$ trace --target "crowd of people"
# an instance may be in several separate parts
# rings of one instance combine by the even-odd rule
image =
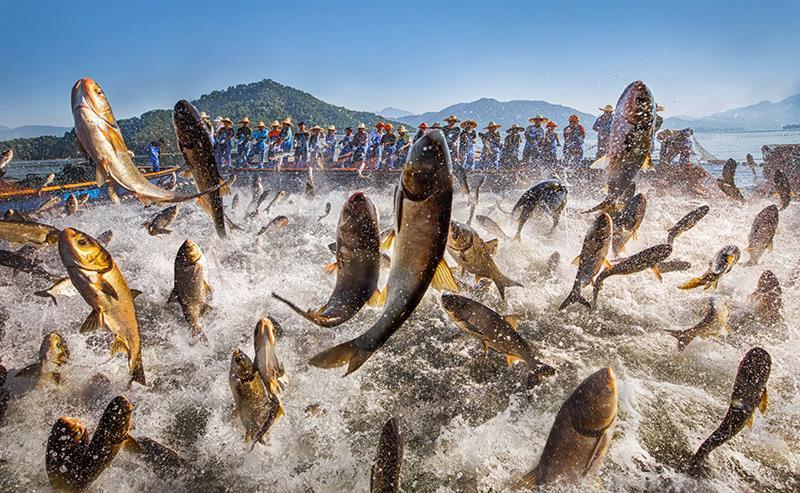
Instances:
[[[315,124],[309,128],[305,122],[300,122],[295,126],[290,117],[270,123],[268,131],[266,123],[260,120],[253,130],[249,117],[242,118],[236,130],[230,118],[217,117],[212,121],[205,112],[200,113],[207,125],[215,149],[217,162],[223,168],[233,167],[233,150],[236,149],[236,167],[267,167],[286,166],[291,162],[293,167],[314,165],[324,167],[358,167],[366,163],[375,169],[400,167],[404,162],[410,146],[429,131],[438,129],[444,133],[453,161],[467,169],[507,169],[526,167],[539,169],[576,168],[587,166],[590,161],[607,154],[614,106],[606,105],[592,127],[597,134],[596,154],[591,160],[585,156],[586,130],[577,114],[570,115],[563,129],[559,134],[557,123],[539,114],[529,119],[527,128],[514,124],[505,130],[505,137],[499,132],[503,126],[492,121],[478,131],[479,124],[474,120],[461,120],[454,115],[446,117],[443,124],[421,122],[413,138],[404,126],[395,127],[390,123],[379,122],[369,130],[363,122],[354,128],[348,127],[338,136],[336,126],[321,127]],[[148,154],[155,169],[158,165],[161,140],[148,145]],[[675,145],[674,150],[682,155],[686,151]],[[562,147],[563,158],[559,158],[558,147]],[[664,120],[659,115],[656,127]],[[664,111],[660,105],[656,111]]]

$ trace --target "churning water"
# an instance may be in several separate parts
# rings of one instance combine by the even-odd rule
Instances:
[[[132,201],[86,207],[73,216],[44,218],[58,227],[73,226],[94,236],[109,228],[115,233],[109,248],[131,286],[144,292],[136,301],[143,343],[143,359],[149,385],[129,388],[124,355],[109,360],[110,334],[80,335],[77,329],[91,310],[80,297],[60,298],[58,306],[31,294],[49,283],[2,268],[0,305],[7,314],[0,349],[4,366],[18,369],[34,361],[43,334],[59,329],[72,351],[60,385],[48,383],[12,400],[0,436],[0,491],[47,491],[49,487],[44,465],[46,439],[53,423],[61,414],[81,418],[92,431],[107,402],[124,393],[134,405],[132,435],[150,437],[176,449],[199,469],[194,475],[182,478],[159,477],[136,456],[123,451],[93,485],[95,491],[366,491],[381,427],[391,415],[401,416],[406,443],[401,485],[404,491],[501,491],[536,465],[557,410],[579,381],[601,366],[611,366],[618,376],[619,418],[599,482],[589,481],[575,491],[595,488],[616,491],[798,491],[800,484],[800,361],[797,357],[799,293],[787,284],[798,265],[800,215],[796,204],[781,212],[774,251],[765,253],[757,267],[745,267],[746,254],[714,291],[678,291],[676,285],[703,272],[715,251],[729,243],[744,249],[754,215],[775,199],[749,192],[747,206],[720,199],[688,199],[652,190],[638,239],[628,243],[629,254],[666,240],[666,229],[692,208],[707,202],[712,210],[695,228],[676,239],[673,257],[691,261],[690,271],[665,274],[661,283],[649,272],[607,280],[595,312],[576,305],[561,313],[557,310],[572,285],[576,268],[568,263],[577,253],[592,217],[578,212],[598,202],[599,194],[583,197],[570,193],[568,209],[556,233],[546,237],[549,221],[533,218],[523,232],[523,242],[501,241],[496,260],[502,271],[526,286],[509,289],[507,303],[501,303],[494,288],[464,292],[504,313],[521,313],[520,331],[559,372],[537,388],[527,386],[524,364],[508,368],[496,352],[485,356],[479,342],[464,334],[447,319],[433,290],[425,297],[410,320],[357,372],[342,379],[344,369],[324,370],[308,366],[308,359],[320,350],[360,334],[378,317],[378,311],[365,309],[344,326],[325,330],[306,321],[269,296],[273,290],[310,308],[323,304],[335,281],[321,269],[333,259],[326,245],[335,239],[337,213],[353,189],[322,193],[312,200],[292,194],[265,217],[246,224],[242,207],[229,213],[248,230],[233,232],[227,241],[217,239],[207,216],[194,205],[182,205],[171,235],[151,238],[140,224],[158,212]],[[240,421],[231,415],[233,401],[227,379],[231,352],[239,347],[252,356],[252,333],[257,321],[268,314],[279,320],[283,330],[277,349],[289,379],[283,397],[286,414],[271,430],[268,445],[249,450]],[[690,456],[719,423],[727,408],[738,363],[749,348],[762,345],[772,356],[769,409],[754,425],[711,454],[712,478],[698,482],[683,473]],[[208,344],[193,344],[178,306],[165,304],[172,286],[174,255],[187,237],[199,244],[208,259],[214,309],[203,318]],[[733,332],[725,339],[696,339],[681,353],[665,330],[687,328],[701,319],[707,298],[713,295],[732,303]],[[768,328],[747,324],[748,298],[763,270],[771,268],[783,285],[785,324]],[[478,213],[487,214],[497,198],[509,210],[524,188],[482,195]],[[382,228],[391,225],[391,191],[366,190],[380,211]],[[288,228],[256,239],[255,232],[277,214],[289,216]],[[51,272],[64,272],[54,248],[42,253]],[[456,194],[453,218],[467,220],[466,197]],[[563,260],[552,276],[545,264],[555,250]],[[490,214],[511,235],[514,227],[497,209]],[[318,222],[328,200],[334,205],[330,215]],[[250,187],[237,190],[247,204]],[[486,241],[492,236],[475,225]]]

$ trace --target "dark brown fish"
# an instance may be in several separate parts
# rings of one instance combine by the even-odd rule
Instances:
[[[681,218],[673,227],[669,229],[666,243],[672,245],[675,239],[681,234],[691,229],[709,212],[709,208],[706,204],[691,211]]]
[[[641,251],[629,257],[620,260],[609,267],[604,268],[594,280],[594,287],[593,298],[595,305],[599,293],[605,280],[609,277],[616,275],[628,275],[650,269],[654,271],[659,280],[661,279],[661,274],[657,267],[658,263],[663,261],[671,255],[672,251],[671,245],[667,244],[660,244]]]
[[[682,330],[671,330],[666,332],[677,339],[678,343],[678,350],[683,351],[690,342],[696,337],[700,337],[704,338],[722,335],[727,335],[730,331],[730,327],[728,321],[730,314],[730,310],[726,301],[718,302],[712,298],[708,301],[707,309],[702,320],[690,328]]]
[[[779,214],[777,206],[771,205],[760,211],[754,220],[751,229],[748,240],[750,245],[744,250],[751,256],[745,265],[750,266],[757,264],[760,258],[768,248],[772,252],[774,236],[777,230],[779,219]]]
[[[518,224],[515,240],[521,240],[521,232],[526,222],[536,210],[540,210],[551,217],[553,221],[552,227],[549,232],[552,233],[558,225],[561,214],[566,206],[568,190],[565,184],[559,180],[555,179],[549,179],[536,184],[524,193],[517,202],[513,208],[512,213],[516,219]]]
[[[170,234],[172,232],[169,228],[176,219],[178,212],[178,205],[173,205],[164,209],[155,216],[153,218],[150,222],[142,224],[147,228],[148,232],[151,236]]]
[[[750,300],[754,307],[754,312],[757,319],[762,322],[769,325],[775,324],[781,322],[783,318],[781,312],[783,307],[782,298],[782,290],[779,281],[772,271],[766,269],[761,275],[758,281],[756,289],[750,296]]]
[[[790,203],[792,194],[789,182],[785,174],[780,169],[776,169],[773,176],[773,183],[776,193],[780,200],[780,210],[786,209]]]
[[[607,257],[612,238],[612,220],[608,213],[603,212],[597,216],[591,227],[586,233],[580,255],[572,263],[578,262],[578,268],[572,290],[559,309],[563,310],[572,304],[578,302],[591,309],[591,304],[581,294],[582,288],[594,282],[594,279],[603,267],[608,264]]]
[[[611,214],[613,224],[612,241],[612,251],[615,257],[624,251],[626,243],[632,238],[637,240],[637,232],[646,212],[647,204],[647,199],[644,194],[640,193],[635,195],[623,205],[623,209],[619,212],[614,211]]]
[[[404,446],[404,435],[400,428],[401,424],[399,418],[393,417],[386,422],[382,429],[379,441],[376,458],[371,468],[370,487],[370,493],[398,493],[400,489],[400,480]]]
[[[716,289],[719,281],[723,275],[729,272],[738,261],[740,256],[740,251],[738,247],[734,245],[727,245],[717,252],[711,262],[709,262],[709,269],[702,275],[692,279],[678,286],[679,289],[691,289],[702,286],[706,289],[712,288]]]

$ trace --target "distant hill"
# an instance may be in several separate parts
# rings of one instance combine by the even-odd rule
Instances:
[[[67,127],[40,125],[28,125],[12,128],[5,126],[0,126],[0,140],[7,140],[19,138],[30,138],[44,136],[62,136],[71,129],[71,127]]]
[[[261,119],[268,124],[273,120],[281,120],[287,116],[291,116],[294,122],[305,121],[310,124],[334,125],[340,128],[356,125],[361,122],[368,124],[383,119],[374,113],[355,111],[327,103],[304,92],[271,80],[264,80],[254,83],[232,86],[225,90],[218,90],[202,96],[193,102],[200,111],[206,111],[209,115],[229,117],[235,121],[247,115],[255,125]],[[172,110],[151,110],[138,117],[119,120],[118,124],[128,147],[137,154],[143,154],[148,143],[162,136],[166,142],[164,152],[178,152],[172,120]],[[0,143],[0,148],[13,147],[16,159],[27,160],[80,157],[74,130],[70,130],[64,137],[44,137],[11,140]],[[111,93],[110,100],[114,105],[114,97]]]
[[[461,119],[473,119],[477,121],[482,129],[491,120],[503,125],[503,130],[515,123],[522,126],[528,126],[528,119],[538,114],[553,120],[561,127],[566,126],[570,114],[577,114],[586,127],[591,127],[597,115],[590,115],[569,107],[536,100],[515,100],[503,102],[490,98],[483,98],[472,102],[455,104],[440,111],[402,117],[398,120],[415,127],[423,121],[429,124],[437,121],[441,122],[452,113]]]
[[[392,107],[387,107],[377,112],[377,114],[386,118],[393,119],[397,119],[402,117],[409,116],[413,115],[413,113],[405,110]]]
[[[787,125],[800,123],[800,94],[796,94],[776,103],[765,101],[752,105],[733,109],[699,118],[683,117],[678,116],[665,119],[664,128],[683,128],[690,127],[697,131],[777,130]]]

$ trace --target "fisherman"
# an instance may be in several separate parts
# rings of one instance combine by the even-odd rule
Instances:
[[[309,156],[310,163],[319,165],[319,160],[322,154],[322,148],[324,144],[324,138],[322,134],[323,129],[318,125],[314,125],[310,130],[311,134],[309,138]]]
[[[305,126],[305,122],[298,122],[298,129],[294,136],[294,162],[295,166],[299,166],[303,165],[308,161],[309,145],[309,133]]]
[[[152,167],[152,171],[156,172],[161,170],[160,166],[161,148],[164,143],[163,137],[159,139],[151,142],[147,147],[147,155]]]
[[[474,152],[475,148],[475,143],[477,136],[476,129],[478,125],[475,120],[466,120],[461,123],[461,130],[459,138],[458,155],[458,160],[465,169],[475,170]]]
[[[418,131],[415,135],[411,143],[415,143],[426,134],[428,130],[428,126],[426,122],[422,122],[418,127]]]
[[[485,133],[480,133],[479,135],[483,143],[480,160],[480,165],[481,169],[498,168],[498,162],[500,154],[502,150],[502,141],[498,130],[502,126],[492,121],[484,128],[488,131]]]
[[[519,165],[519,152],[522,140],[520,132],[525,131],[523,127],[514,124],[506,130],[507,134],[502,149],[502,153],[500,159],[500,165],[504,168],[517,168]]]
[[[671,165],[676,156],[680,156],[678,164],[686,166],[690,164],[690,158],[693,152],[692,147],[692,141],[693,129],[687,128],[682,130],[676,131],[666,130],[659,133],[657,139],[662,141],[661,145],[659,159],[659,169]]]
[[[200,116],[202,120],[205,125],[210,137],[211,137],[212,145],[214,144],[214,137],[215,131],[209,116],[206,112],[200,112]]]
[[[223,168],[231,167],[231,161],[232,145],[235,134],[233,127],[233,122],[228,118],[221,119],[222,125],[217,131],[216,136],[216,157],[218,165]]]
[[[219,129],[223,127],[223,119],[221,116],[217,116],[213,121],[213,129],[215,136]]]
[[[258,167],[263,169],[268,146],[268,135],[264,121],[258,121],[257,129],[252,132],[251,139],[253,143],[250,148],[250,152],[245,161],[249,163],[251,157],[254,153],[258,155]]]
[[[656,116],[655,125],[655,132],[658,132],[662,125],[663,125],[664,119],[662,116],[657,114]],[[656,112],[659,113],[665,111],[665,107],[662,106],[658,104],[656,106]]]
[[[325,164],[329,166],[333,165],[336,148],[336,127],[333,125],[329,125],[326,130],[325,140],[324,155],[324,160]]]
[[[353,137],[352,144],[353,152],[351,161],[353,165],[365,162],[369,137],[366,131],[366,126],[361,122],[357,127],[356,133]]]
[[[531,124],[525,130],[525,145],[523,149],[522,162],[523,166],[538,167],[541,163],[541,153],[543,146],[545,131],[541,124],[548,119],[539,114],[528,120]]]
[[[585,128],[580,124],[578,115],[573,114],[569,116],[569,124],[563,129],[564,145],[564,167],[579,167],[583,165],[583,146],[585,139]]]
[[[282,127],[279,142],[279,151],[285,155],[282,159],[282,164],[286,164],[288,161],[288,155],[292,151],[294,143],[293,125],[290,117],[286,117],[282,122]]]
[[[252,131],[249,126],[250,122],[249,117],[245,117],[240,121],[241,127],[236,130],[237,150],[237,162],[238,166],[246,166],[249,152],[248,151],[249,144],[252,138]]]
[[[596,160],[608,153],[608,146],[611,130],[611,125],[614,108],[612,105],[608,104],[606,106],[600,109],[603,113],[595,122],[592,128],[598,135],[596,158]]]
[[[344,131],[345,133],[342,139],[339,143],[340,149],[339,155],[340,165],[345,168],[345,162],[348,162],[352,160],[353,146],[353,131],[351,127],[346,127]]]
[[[381,138],[380,144],[382,149],[381,158],[377,167],[380,168],[384,165],[389,168],[394,168],[395,148],[397,141],[397,137],[393,130],[393,126],[390,122],[384,125],[385,134]]]
[[[552,171],[558,164],[557,147],[561,146],[558,134],[555,130],[558,125],[552,121],[548,121],[546,125],[546,130],[544,140],[544,149],[542,154],[542,158],[544,166]]]
[[[451,159],[455,161],[457,154],[459,141],[460,129],[456,124],[461,121],[455,115],[451,115],[443,120],[448,124],[442,128],[451,156]]]
[[[379,165],[381,156],[381,140],[384,134],[385,125],[383,122],[379,122],[375,125],[375,129],[369,133],[369,141],[366,159],[375,159],[376,164]]]
[[[280,146],[281,134],[280,123],[276,120],[271,123],[271,129],[267,135],[267,141],[268,145],[267,158],[269,165],[274,167],[276,165],[275,158]]]
[[[395,167],[399,164],[401,167],[406,159],[410,145],[410,143],[408,135],[408,131],[405,127],[401,125],[398,130],[398,135],[397,140],[395,146],[395,150],[396,156],[394,165]]]

